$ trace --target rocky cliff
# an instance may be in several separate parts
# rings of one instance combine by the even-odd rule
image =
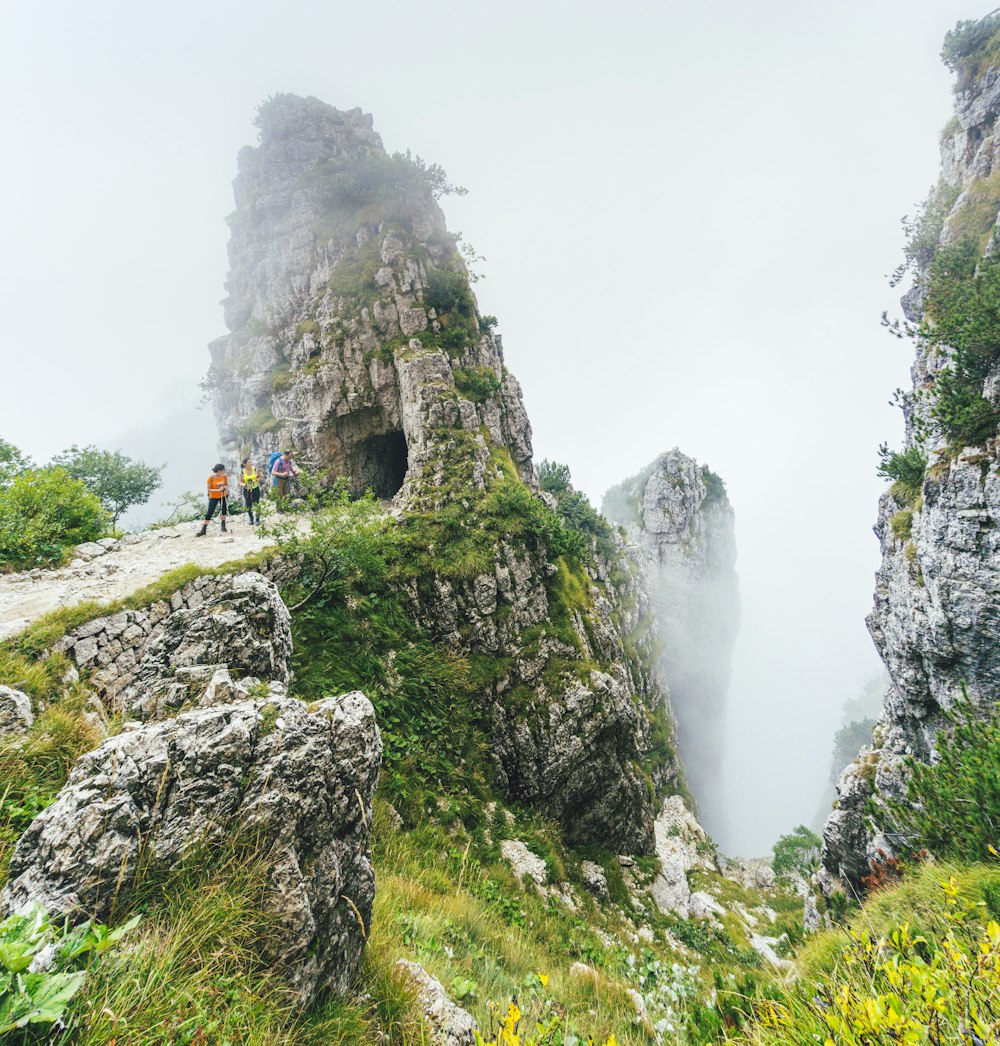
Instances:
[[[874,744],[843,772],[838,805],[825,824],[824,866],[857,886],[881,850],[891,854],[895,838],[881,802],[906,795],[906,759],[934,760],[936,734],[946,725],[945,713],[966,695],[973,706],[993,707],[1000,692],[1000,478],[998,474],[997,405],[1000,398],[1000,364],[995,333],[979,345],[970,341],[967,317],[976,315],[982,292],[995,278],[995,229],[1000,209],[1000,139],[995,128],[1000,109],[1000,68],[984,58],[982,24],[950,35],[944,55],[958,75],[954,117],[943,132],[941,179],[911,230],[906,256],[914,280],[902,303],[916,346],[911,389],[904,396],[905,448],[889,460],[889,475],[897,480],[880,500],[876,531],[883,552],[868,626],[890,678],[883,714],[874,734]],[[958,311],[952,308],[957,288],[967,296]]]
[[[712,833],[720,833],[725,815],[720,787],[726,702],[733,650],[740,618],[733,511],[720,478],[675,448],[659,457],[636,476],[609,490],[602,506],[608,518],[625,526],[630,550],[641,563],[658,623],[658,677],[669,698],[677,721],[680,751],[690,789],[697,801],[700,819]]]
[[[497,781],[506,795],[541,809],[564,824],[570,839],[631,852],[652,852],[656,800],[679,786],[679,767],[671,744],[670,712],[641,654],[645,636],[633,640],[646,610],[646,593],[612,536],[599,547],[592,534],[581,535],[540,495],[532,461],[531,435],[518,384],[506,368],[494,318],[480,316],[457,238],[448,233],[436,199],[451,189],[442,171],[407,156],[386,154],[366,114],[336,110],[317,100],[281,95],[259,110],[260,144],[240,152],[225,316],[231,333],[213,343],[211,379],[224,447],[233,456],[290,447],[301,465],[324,484],[343,476],[351,488],[391,500],[409,553],[396,578],[414,622],[440,646],[479,665],[477,714],[486,725]]]
[[[397,154],[387,156],[368,116],[359,110],[341,112],[315,99],[279,94],[258,111],[259,145],[240,151],[231,228],[225,319],[231,333],[212,344],[211,382],[223,446],[233,454],[253,453],[264,460],[273,449],[294,448],[299,463],[330,477],[347,476],[357,490],[372,487],[379,496],[393,497],[406,480],[415,481],[438,456],[441,429],[458,430],[507,450],[525,479],[531,476],[531,434],[517,382],[504,368],[502,347],[489,318],[479,317],[456,237],[448,234],[437,198],[450,189],[439,169]]]

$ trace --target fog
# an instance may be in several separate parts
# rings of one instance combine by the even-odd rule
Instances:
[[[984,12],[952,0],[850,0],[837,6],[782,2],[528,4],[263,2],[43,4],[0,2],[0,131],[5,148],[0,173],[0,332],[6,393],[0,434],[41,460],[75,442],[139,447],[152,463],[171,461],[177,488],[199,488],[217,452],[208,440],[196,461],[183,415],[198,403],[208,341],[222,332],[221,299],[236,150],[255,140],[254,107],[272,92],[288,91],[370,111],[388,149],[408,149],[443,166],[470,194],[445,201],[449,222],[486,258],[476,290],[483,312],[498,316],[509,366],[522,381],[538,455],[564,461],[596,504],[605,489],[675,444],[722,474],[735,508],[743,616],[735,659],[726,750],[729,853],[765,853],[778,834],[815,815],[842,706],[879,670],[865,627],[875,568],[876,446],[901,441],[902,423],[887,401],[907,375],[909,348],[882,333],[877,317],[898,297],[883,278],[900,260],[900,220],[937,179],[937,136],[950,114],[950,78],[937,58],[945,30]]]

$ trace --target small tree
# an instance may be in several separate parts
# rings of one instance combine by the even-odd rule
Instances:
[[[31,460],[17,447],[0,436],[0,487],[6,486],[18,475],[31,467]]]
[[[69,475],[79,480],[100,499],[102,505],[111,516],[112,526],[116,526],[119,518],[128,508],[146,503],[151,495],[160,485],[160,477],[164,466],[154,467],[127,457],[119,452],[101,451],[92,446],[80,448],[75,445],[52,460],[52,464],[64,468]]]
[[[819,867],[822,841],[817,835],[804,825],[799,825],[790,833],[780,837],[774,846],[772,866],[776,875],[786,875],[797,873],[807,878]]]

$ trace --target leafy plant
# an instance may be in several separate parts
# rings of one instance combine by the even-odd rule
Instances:
[[[911,506],[921,494],[927,467],[927,455],[919,445],[913,444],[902,451],[889,452],[887,443],[882,443],[879,448],[880,462],[877,471],[879,476],[894,481],[893,494],[907,506]]]
[[[51,1025],[63,1019],[73,998],[82,987],[90,961],[118,944],[140,921],[138,916],[116,929],[87,921],[72,929],[54,927],[44,909],[38,905],[32,905],[0,922],[0,1036],[36,1025]],[[43,950],[52,951],[47,960],[43,956]]]
[[[107,529],[108,517],[99,499],[78,480],[74,479],[62,468],[49,467],[24,471],[14,477],[8,485],[0,490],[0,569],[21,569],[59,563],[68,547],[99,538]]]
[[[966,699],[946,714],[947,728],[938,734],[936,760],[930,764],[911,760],[906,801],[888,801],[894,829],[905,842],[902,850],[909,854],[925,849],[937,856],[986,861],[993,857],[1000,835],[1000,717],[996,710],[977,710]]]
[[[772,866],[777,875],[796,873],[807,879],[819,866],[822,840],[806,826],[800,824],[790,833],[781,836],[774,845]]]
[[[127,457],[119,452],[101,451],[93,446],[79,447],[75,445],[53,459],[51,465],[63,468],[71,477],[82,482],[87,489],[97,496],[105,510],[110,514],[112,526],[116,526],[121,515],[130,507],[145,504],[160,485],[163,466],[154,467]]]

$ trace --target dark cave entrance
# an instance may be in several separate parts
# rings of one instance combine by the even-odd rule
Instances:
[[[392,499],[403,485],[408,465],[408,450],[406,440],[402,431],[397,430],[370,437],[355,445],[351,452],[349,471],[352,485],[356,493],[362,493],[370,488],[378,498],[385,500]]]

